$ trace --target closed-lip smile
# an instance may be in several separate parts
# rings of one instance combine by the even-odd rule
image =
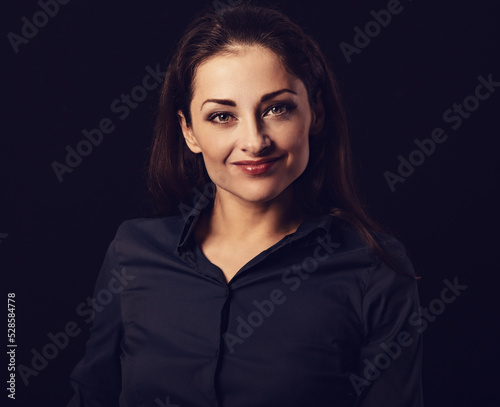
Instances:
[[[276,157],[270,157],[259,160],[248,160],[235,162],[232,164],[239,165],[248,165],[252,166],[259,165],[270,162],[278,160],[278,159],[282,158],[282,156],[278,156]]]

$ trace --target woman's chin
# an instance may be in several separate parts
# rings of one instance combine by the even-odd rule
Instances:
[[[262,185],[264,184],[257,185],[241,185],[234,189],[224,189],[224,194],[229,194],[237,197],[244,201],[255,204],[268,202],[278,197],[285,191],[286,187],[280,186],[274,185]]]

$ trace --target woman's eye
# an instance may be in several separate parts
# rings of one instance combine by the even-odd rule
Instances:
[[[213,115],[209,118],[210,121],[217,124],[227,123],[229,121],[230,117],[231,116],[227,113],[222,113],[217,113]]]
[[[281,104],[273,106],[267,110],[264,116],[268,116],[267,115],[280,117],[281,116],[285,116],[291,112],[297,106],[289,104]],[[222,125],[227,124],[231,121],[232,115],[227,112],[216,112],[209,117],[208,120],[213,123],[218,125]]]
[[[273,116],[280,116],[289,113],[293,110],[294,106],[287,104],[283,104],[281,105],[277,105],[270,108],[267,113],[272,115]]]

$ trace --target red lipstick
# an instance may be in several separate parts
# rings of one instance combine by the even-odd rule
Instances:
[[[244,173],[251,175],[259,175],[264,173],[270,170],[278,160],[282,158],[282,156],[277,157],[271,157],[259,160],[250,160],[234,162],[233,164],[238,166]]]

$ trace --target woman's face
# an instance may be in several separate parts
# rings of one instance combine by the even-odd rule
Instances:
[[[181,125],[185,139],[192,152],[202,154],[208,174],[217,187],[217,194],[231,194],[243,200],[257,203],[271,200],[283,192],[306,168],[309,157],[309,134],[315,134],[320,130],[319,117],[310,107],[304,83],[283,69],[276,54],[266,48],[247,45],[234,54],[217,54],[198,66],[193,83],[194,92],[190,108],[192,123],[187,128],[182,111],[178,112]],[[244,161],[252,162],[270,159],[275,161],[261,166],[238,163]]]

